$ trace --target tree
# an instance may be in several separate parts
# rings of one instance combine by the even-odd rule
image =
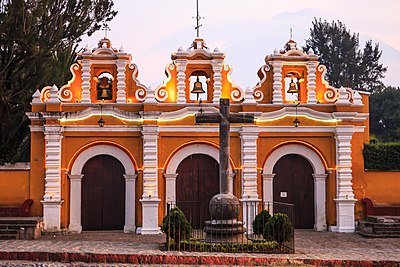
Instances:
[[[327,66],[327,80],[335,87],[345,86],[358,90],[362,90],[372,92],[380,91],[383,87],[382,79],[387,69],[379,61],[382,53],[379,49],[379,44],[372,45],[372,40],[367,41],[363,50],[359,49],[359,35],[350,32],[342,22],[338,21],[329,22],[315,19],[310,30],[310,38],[306,40],[306,51],[311,47],[320,57],[320,62]]]
[[[21,159],[28,160],[26,149],[29,138],[29,122],[24,113],[30,109],[31,96],[35,90],[54,83],[60,86],[66,83],[69,77],[59,73],[69,73],[69,64],[76,59],[76,44],[80,41],[82,36],[86,34],[90,35],[100,29],[102,23],[108,22],[114,18],[117,12],[112,10],[113,0],[0,0],[0,163],[17,161]]]
[[[370,131],[374,136],[380,140],[385,142],[390,141],[400,141],[400,87],[397,88],[389,86],[382,91],[375,93],[370,96]]]

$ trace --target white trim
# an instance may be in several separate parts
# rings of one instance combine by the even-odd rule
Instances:
[[[81,220],[81,209],[80,209],[82,200],[81,191],[81,185],[83,177],[82,170],[87,161],[98,155],[110,155],[120,161],[124,168],[125,172],[124,176],[125,180],[126,199],[125,200],[125,222],[124,231],[127,232],[133,231],[135,227],[135,195],[134,195],[136,184],[135,185],[136,170],[128,154],[118,147],[110,145],[95,145],[81,152],[75,160],[71,169],[71,174],[68,175],[70,179],[70,221],[69,230],[72,232],[76,232],[80,233],[82,231]]]
[[[298,144],[288,144],[280,147],[271,153],[271,154],[266,161],[263,168],[263,177],[264,183],[263,197],[264,201],[269,201],[273,200],[273,192],[272,183],[274,175],[273,169],[278,160],[282,157],[289,154],[297,154],[308,160],[312,167],[314,172],[313,176],[314,178],[314,203],[315,221],[314,228],[317,230],[326,230],[326,174],[324,164],[316,152],[306,146]]]

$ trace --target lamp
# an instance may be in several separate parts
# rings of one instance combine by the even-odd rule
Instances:
[[[296,116],[293,122],[294,126],[297,127],[300,125],[300,121],[297,116],[297,107],[298,107],[300,103],[297,103],[295,107],[295,112]]]
[[[101,113],[100,118],[98,121],[98,123],[99,127],[103,127],[105,123],[104,119],[102,117],[102,104],[100,104]]]
[[[197,78],[193,86],[193,88],[191,92],[193,94],[197,94],[197,101],[199,98],[199,94],[205,93],[204,89],[202,88],[202,84],[199,79],[199,76],[197,76]]]
[[[288,93],[293,93],[291,94],[296,93],[298,93],[299,92],[298,87],[297,88],[295,81],[294,83],[293,78],[292,76],[289,88],[287,92]]]

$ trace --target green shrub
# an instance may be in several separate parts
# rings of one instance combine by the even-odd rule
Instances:
[[[395,143],[394,142],[390,143],[386,143],[366,144],[365,143],[363,151],[364,161],[364,168],[374,170],[400,170],[400,142]]]
[[[276,213],[269,219],[265,226],[263,235],[264,239],[277,241],[281,246],[284,242],[290,241],[292,238],[293,231],[293,227],[287,215],[285,214],[280,213]]]
[[[173,239],[176,243],[180,243],[182,239],[183,240],[189,239],[191,235],[192,228],[190,224],[187,220],[184,214],[180,209],[176,207],[170,210],[169,215],[166,215],[163,219],[161,227],[162,232],[166,233],[168,237]]]
[[[253,230],[254,234],[263,234],[264,232],[264,228],[267,222],[271,217],[271,216],[267,210],[262,210],[259,214],[255,216],[255,218],[253,222]]]

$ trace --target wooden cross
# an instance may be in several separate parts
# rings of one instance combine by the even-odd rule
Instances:
[[[229,99],[221,98],[220,101],[220,106],[219,113],[206,113],[208,114],[200,113],[196,114],[196,123],[219,123],[220,150],[219,151],[219,161],[220,167],[219,172],[220,186],[220,193],[229,193],[229,183],[228,185],[229,173],[228,169],[229,163],[230,139],[230,123],[254,123],[254,114],[240,114],[230,113],[229,108]]]

